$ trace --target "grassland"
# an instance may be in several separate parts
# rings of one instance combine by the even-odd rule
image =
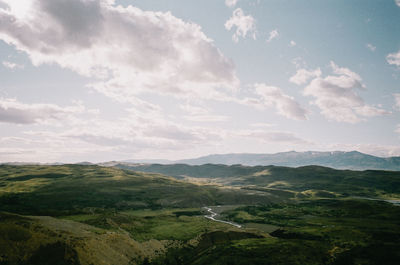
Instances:
[[[0,265],[11,264],[138,264],[219,264],[332,264],[398,264],[400,257],[400,207],[386,201],[366,199],[395,199],[400,197],[398,187],[400,180],[398,172],[371,171],[362,172],[333,170],[317,167],[295,169],[254,167],[230,176],[231,171],[218,173],[225,182],[225,186],[198,184],[154,173],[135,172],[131,170],[91,165],[31,166],[15,166],[1,165],[0,170]],[[213,211],[218,212],[219,218],[241,224],[241,228],[203,218],[206,213],[203,206],[214,206]],[[211,170],[208,176],[217,179]]]
[[[258,203],[265,203],[278,200],[268,194],[256,194],[247,191],[230,188],[223,189],[212,186],[192,184],[157,174],[150,174],[112,168],[93,166],[72,165],[54,166],[23,166],[19,167],[3,165],[0,169],[0,210],[22,214],[45,215],[55,216],[76,214],[113,209],[117,211],[136,209],[161,209],[167,207],[201,207],[206,205],[229,204],[236,204],[240,201],[251,204]]]
[[[252,167],[240,165],[234,165],[230,166],[209,164],[197,166],[184,165],[180,164],[174,165],[143,165],[117,164],[116,167],[151,173],[158,173],[173,176],[178,179],[184,179],[193,178],[212,183],[243,188],[252,188],[259,191],[280,192],[279,197],[284,197],[283,191],[292,192],[292,195],[288,193],[286,195],[293,196],[297,194],[308,197],[313,196],[313,193],[318,192],[317,197],[325,196],[339,196],[343,197],[354,196],[360,196],[378,198],[391,198],[400,199],[400,172],[390,171],[369,170],[363,171],[339,170],[318,166],[306,166],[297,168],[293,168],[273,166],[256,166]]]

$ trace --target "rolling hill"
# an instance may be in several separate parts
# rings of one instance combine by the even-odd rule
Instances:
[[[310,166],[295,168],[268,166],[217,165],[209,164],[198,166],[182,165],[131,165],[126,163],[117,165],[122,168],[93,165],[0,165],[0,265],[91,265],[95,264],[128,265],[157,265],[174,264],[199,265],[258,264],[262,265],[311,264],[317,265],[364,264],[397,264],[400,257],[399,251],[400,241],[399,225],[400,172],[368,170],[363,171],[338,170],[317,166]],[[217,215],[210,219],[210,210]]]
[[[295,168],[272,166],[253,166],[233,165],[211,164],[197,165],[175,164],[171,165],[151,164],[117,164],[116,167],[138,171],[152,173],[158,173],[189,181],[199,180],[206,183],[215,183],[226,186],[234,186],[244,188],[253,187],[275,189],[297,192],[304,192],[308,190],[323,190],[345,195],[376,197],[390,197],[396,194],[400,193],[400,172],[396,171],[389,171],[369,170],[363,171],[341,170],[318,166],[307,166]]]

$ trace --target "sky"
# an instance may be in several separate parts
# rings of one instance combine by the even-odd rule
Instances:
[[[94,162],[131,159],[183,159],[218,153],[272,153],[290,151],[358,151],[383,157],[400,156],[400,0],[178,0],[0,0],[0,162],[7,162]]]

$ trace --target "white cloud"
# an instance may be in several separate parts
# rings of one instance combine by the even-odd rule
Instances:
[[[398,124],[396,130],[394,131],[400,134],[400,124]]]
[[[236,27],[236,31],[232,37],[233,41],[237,43],[239,40],[239,36],[244,38],[248,35],[247,34],[251,35],[253,39],[256,39],[256,32],[255,19],[250,15],[244,15],[244,11],[240,8],[238,8],[233,11],[232,17],[228,20],[227,20],[225,24],[225,29],[230,30],[234,27]]]
[[[400,111],[400,93],[397,93],[393,94],[395,102],[394,110],[395,109]]]
[[[277,113],[288,118],[296,120],[307,120],[307,111],[292,97],[284,93],[280,88],[263,84],[254,84],[255,92],[261,99],[254,99],[248,98],[244,100],[245,104],[257,106],[262,108],[267,107],[276,107]]]
[[[395,0],[396,5],[400,7],[400,0]]]
[[[191,148],[197,144],[201,143],[206,145],[215,140],[221,140],[218,130],[195,126],[186,126],[176,122],[168,121],[167,116],[160,111],[155,111],[151,112],[147,111],[142,112],[136,108],[127,109],[129,115],[112,121],[102,120],[94,120],[88,124],[82,124],[71,132],[66,132],[67,137],[72,135],[86,141],[92,140],[99,144],[103,144],[103,139],[109,139],[116,142],[120,146],[130,147],[134,149],[140,148],[147,149],[152,149],[156,148],[165,149],[186,149]]]
[[[297,45],[297,43],[295,41],[291,40],[289,44],[289,47],[293,47]]]
[[[400,50],[396,53],[392,53],[388,55],[387,55],[386,59],[389,64],[398,66],[399,68],[400,66]]]
[[[62,161],[77,162],[80,160],[85,160],[89,157],[95,157],[107,154],[113,153],[114,148],[111,146],[99,146],[91,144],[86,144],[78,139],[61,137],[55,133],[45,132],[36,132],[32,133],[28,132],[22,137],[18,137],[18,142],[8,137],[4,138],[0,138],[1,145],[0,150],[0,161],[14,161],[37,162],[58,162]]]
[[[374,52],[376,50],[376,46],[373,45],[369,43],[367,44],[366,45],[366,49],[367,47],[370,51]]]
[[[277,126],[277,124],[265,123],[252,123],[254,124],[250,124],[250,126],[258,128],[268,128],[266,129],[272,128]]]
[[[187,115],[183,117],[187,120],[195,122],[224,122],[229,120],[229,118],[228,116],[220,115],[190,115],[192,116]]]
[[[224,140],[244,143],[248,142],[265,143],[280,146],[293,145],[297,146],[311,144],[290,132],[259,128],[248,130],[226,130],[215,128],[190,128],[172,123],[161,123],[157,121],[147,120],[147,123],[140,123],[146,119],[139,120],[132,119],[120,119],[112,121],[94,120],[59,132],[49,131],[27,131],[20,137],[6,137],[0,138],[0,161],[7,161],[67,161],[75,162],[81,160],[100,161],[106,161],[112,159],[122,159],[146,157],[156,158],[167,157],[175,159],[178,153],[187,158],[187,150],[198,150],[200,145],[204,153],[208,153],[215,148],[224,147],[220,143]]]
[[[324,78],[318,77],[312,80],[310,84],[304,88],[304,93],[305,95],[314,97],[315,99],[312,103],[319,107],[323,115],[329,119],[341,122],[354,123],[360,122],[366,118],[388,114],[389,112],[377,107],[366,104],[356,91],[360,89],[365,89],[365,87],[360,76],[347,68],[340,68],[333,62],[331,62],[331,66],[332,70],[335,75],[330,75]]]
[[[7,61],[3,61],[2,63],[4,67],[8,68],[9,69],[23,69],[24,67],[24,65],[22,65],[15,63]]]
[[[271,41],[279,36],[279,33],[277,29],[273,30],[269,33],[269,36],[267,40],[265,41],[270,42],[271,42]]]
[[[9,6],[4,2],[2,1],[4,0],[0,0],[0,9],[9,10]]]
[[[0,9],[4,9],[9,11],[13,13],[19,18],[29,15],[30,8],[32,7],[33,1],[29,0],[20,0],[16,1],[8,0],[0,0]]]
[[[62,67],[70,69],[82,75],[97,78],[91,87],[116,99],[135,100],[136,95],[143,92],[169,93],[175,95],[191,95],[200,96],[217,90],[238,88],[239,83],[233,62],[225,57],[202,31],[199,25],[182,21],[169,13],[145,11],[133,6],[124,7],[113,5],[113,1],[107,0],[24,0],[25,5],[17,5],[14,0],[2,0],[12,7],[8,10],[0,9],[0,39],[27,53],[34,65],[57,63]]]
[[[144,129],[144,134],[151,137],[177,141],[178,139],[180,143],[194,142],[198,142],[200,143],[204,136],[204,135],[195,130],[182,127],[175,124],[163,123],[165,124],[149,124],[145,130]]]
[[[298,137],[294,134],[290,132],[279,131],[271,130],[267,130],[255,129],[257,130],[241,131],[238,134],[238,136],[249,138],[254,138],[261,141],[269,143],[282,143],[298,145],[303,144],[313,144],[310,142],[305,140]]]
[[[188,114],[193,115],[206,115],[210,113],[205,107],[201,106],[196,106],[188,103],[180,106],[181,110]]]
[[[219,122],[226,121],[230,118],[229,117],[221,115],[216,115],[212,113],[207,109],[203,107],[191,105],[192,104],[184,104],[186,105],[181,105],[180,107],[186,115],[182,116],[187,120],[193,121],[196,122]]]
[[[292,76],[289,80],[289,81],[298,85],[301,85],[307,83],[310,79],[318,77],[322,75],[320,68],[316,68],[318,69],[312,70],[301,69],[297,70],[296,74]]]
[[[225,5],[229,7],[233,7],[237,4],[238,0],[225,0]]]
[[[28,124],[43,123],[50,120],[54,121],[67,119],[70,115],[84,112],[85,108],[81,105],[70,106],[66,107],[61,107],[57,105],[51,104],[27,104],[19,102],[15,99],[4,98],[0,98],[0,122],[8,123],[23,124]]]
[[[19,160],[30,161],[38,160],[45,161],[60,159],[64,161],[76,161],[85,157],[94,160],[113,159],[124,157],[130,158],[141,153],[151,153],[153,157],[161,154],[172,153],[186,150],[193,150],[199,146],[206,148],[221,142],[223,133],[219,128],[192,126],[186,126],[175,122],[167,121],[165,114],[158,111],[148,112],[132,108],[127,110],[128,115],[122,115],[111,120],[106,120],[96,116],[89,119],[80,116],[75,120],[65,120],[61,131],[57,128],[41,126],[38,130],[23,131],[23,136],[18,136],[18,141],[10,138],[0,138],[0,147],[14,147],[27,152],[26,156],[14,154]],[[11,161],[13,157],[0,154],[0,160]]]

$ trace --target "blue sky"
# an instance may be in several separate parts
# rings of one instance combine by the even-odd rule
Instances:
[[[247,0],[160,0],[0,0],[0,161],[74,162],[86,160],[95,162],[100,161],[141,158],[181,159],[216,153],[272,153],[286,151],[316,151],[355,150],[379,156],[400,156],[400,1],[390,0],[310,0],[306,1],[272,0],[267,1]]]

